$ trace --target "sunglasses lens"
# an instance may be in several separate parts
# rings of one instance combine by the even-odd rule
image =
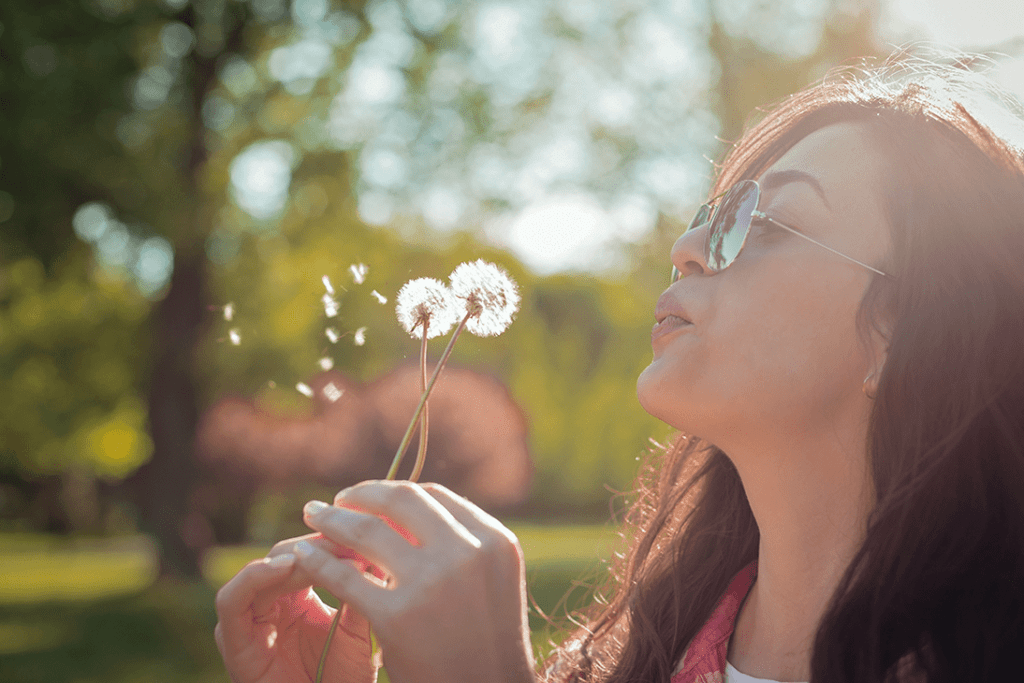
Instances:
[[[752,181],[743,181],[732,187],[723,198],[709,229],[705,258],[709,269],[714,272],[722,270],[732,263],[740,252],[745,241],[752,219],[752,212],[756,209],[759,193],[757,184]]]

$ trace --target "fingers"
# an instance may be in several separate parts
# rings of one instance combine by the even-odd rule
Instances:
[[[400,572],[409,566],[408,552],[414,547],[387,523],[378,517],[368,513],[335,507],[319,501],[312,501],[304,507],[304,520],[307,525],[319,531],[327,538],[350,549],[349,557],[366,558],[371,563],[384,566],[393,572]],[[341,553],[340,559],[350,559]]]
[[[498,533],[508,538],[515,539],[515,535],[495,518],[462,496],[439,484],[433,483],[425,483],[420,486],[444,507],[469,531],[477,536]]]
[[[295,544],[295,548],[297,567],[314,580],[315,584],[328,590],[342,602],[350,605],[361,615],[379,614],[383,606],[390,602],[391,591],[377,584],[371,579],[366,577],[354,560],[343,560],[306,541]]]
[[[293,572],[296,562],[295,554],[287,553],[251,562],[218,591],[215,602],[218,619],[218,645],[224,658],[229,659],[241,652],[250,645],[257,615],[253,606],[262,593],[276,586],[280,587]]]
[[[440,539],[450,540],[453,532],[472,544],[476,543],[475,537],[440,503],[419,485],[405,481],[370,481],[355,485],[338,493],[335,498],[335,506],[364,511],[383,516],[392,522],[407,530],[424,545],[429,545]]]

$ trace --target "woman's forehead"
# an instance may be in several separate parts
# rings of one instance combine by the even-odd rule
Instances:
[[[888,247],[889,232],[883,192],[887,170],[886,160],[864,123],[846,122],[833,124],[813,131],[796,143],[761,174],[759,179],[764,185],[767,207],[784,208],[787,214],[804,219],[808,232],[836,234],[837,242],[830,246],[863,243],[865,239],[885,246],[881,250],[869,249],[880,257]]]

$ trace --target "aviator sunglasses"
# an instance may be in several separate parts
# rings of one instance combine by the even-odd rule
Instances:
[[[705,262],[709,271],[713,273],[721,272],[735,261],[745,245],[752,224],[756,222],[767,223],[792,233],[877,274],[892,278],[886,273],[817,241],[805,234],[775,220],[757,209],[761,195],[759,184],[753,180],[744,180],[737,183],[717,199],[721,199],[717,206],[710,202],[702,205],[687,227],[688,231],[709,222],[704,251]],[[681,272],[673,265],[671,279],[673,283],[681,278]]]

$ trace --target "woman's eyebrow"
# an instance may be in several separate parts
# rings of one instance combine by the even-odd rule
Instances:
[[[763,189],[767,191],[774,190],[786,184],[794,182],[802,182],[810,186],[818,195],[829,210],[833,210],[819,181],[812,175],[803,171],[793,169],[791,170],[785,170],[771,171],[765,174],[759,182]]]

